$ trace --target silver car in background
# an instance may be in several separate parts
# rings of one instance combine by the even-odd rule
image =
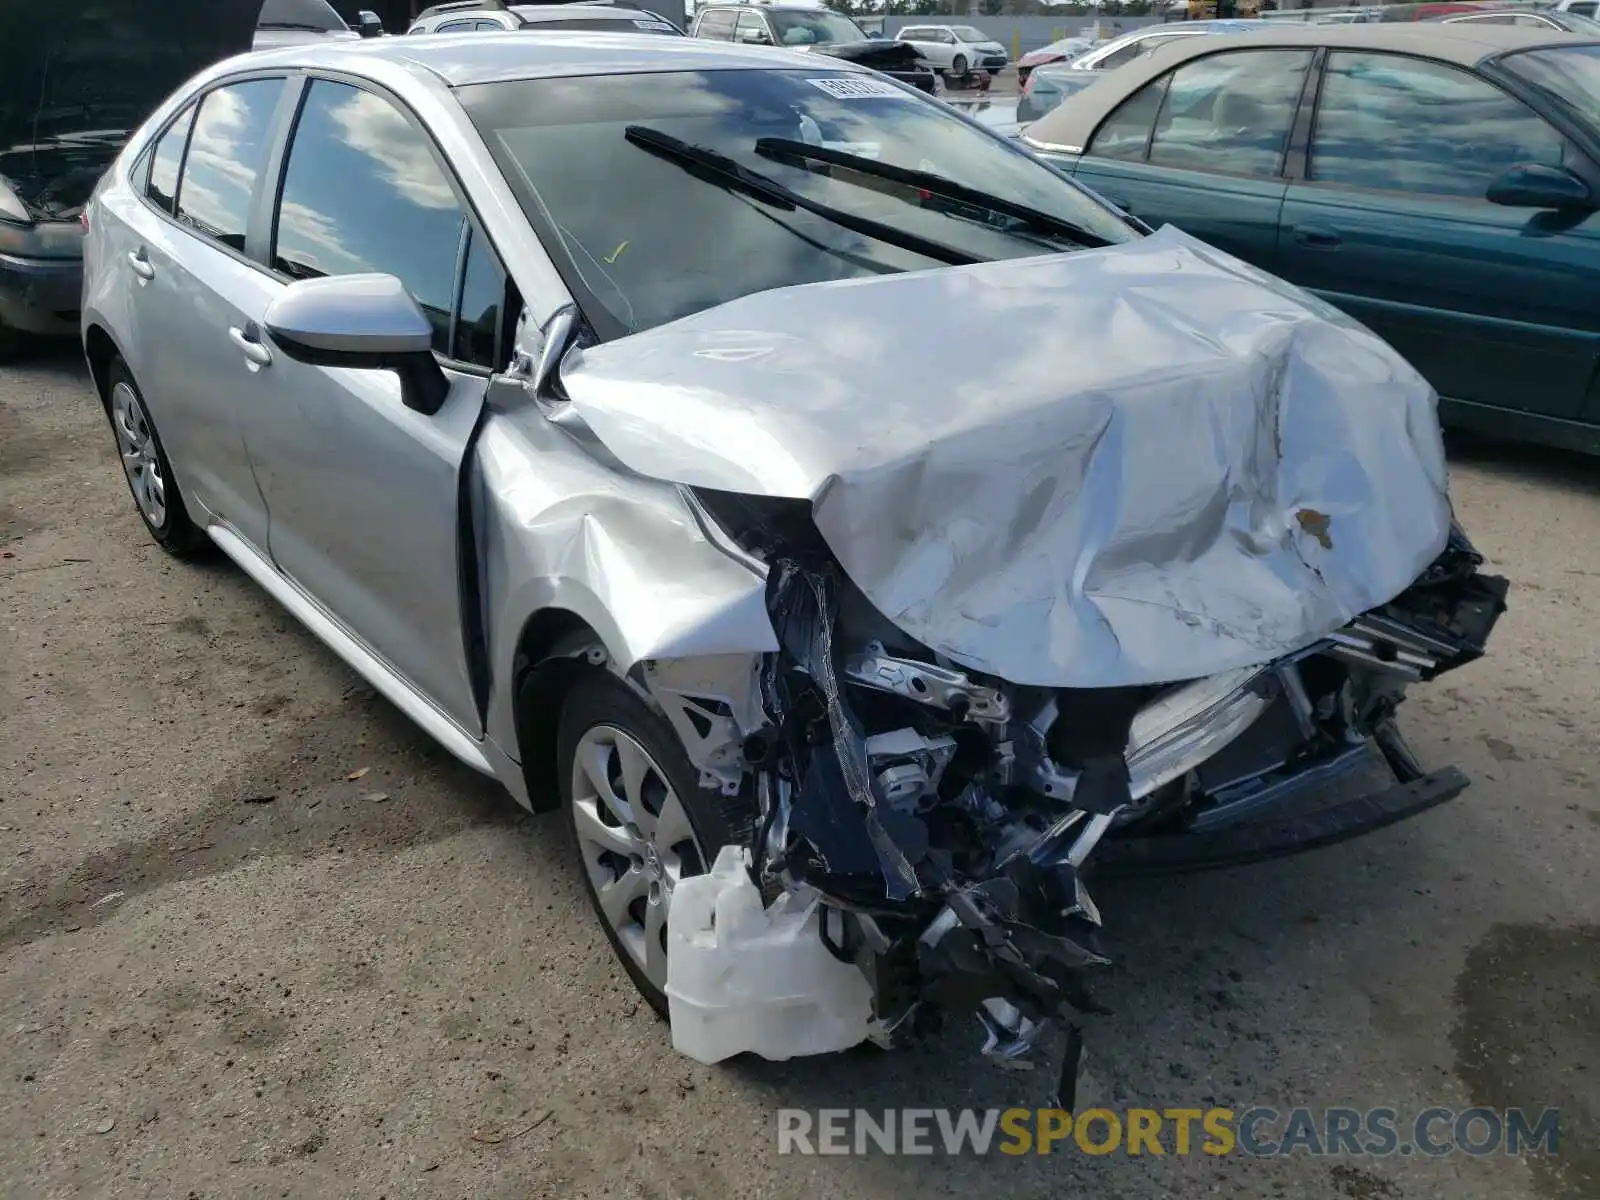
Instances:
[[[131,140],[88,209],[83,343],[139,513],[156,540],[179,556],[213,543],[447,749],[534,810],[561,807],[586,886],[620,961],[687,1052],[708,1061],[750,1049],[774,1058],[912,1038],[945,1012],[976,1016],[996,1057],[1026,1055],[1051,1024],[1091,1010],[1101,918],[1085,882],[1096,863],[1142,871],[1243,861],[1331,842],[1431,807],[1467,786],[1459,771],[1423,772],[1394,726],[1404,688],[1480,656],[1505,596],[1452,520],[1432,392],[1392,350],[1321,303],[1171,229],[1148,238],[1065,177],[935,101],[847,62],[697,39],[536,31],[327,43],[234,58],[184,86]]]

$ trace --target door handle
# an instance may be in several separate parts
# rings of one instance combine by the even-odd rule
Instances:
[[[248,321],[243,328],[237,327],[229,327],[229,337],[233,344],[250,364],[257,369],[271,365],[272,359],[271,351],[261,342],[259,326],[253,321]]]
[[[148,261],[147,250],[141,246],[138,250],[129,252],[127,257],[133,271],[142,279],[147,281],[153,279],[155,275],[155,267]]]
[[[1311,224],[1295,226],[1293,230],[1294,239],[1307,247],[1322,248],[1333,248],[1342,244],[1342,237],[1338,232],[1325,226]]]

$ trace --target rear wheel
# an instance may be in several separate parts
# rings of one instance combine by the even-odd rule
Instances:
[[[668,722],[620,679],[599,669],[574,683],[564,704],[556,740],[563,803],[581,864],[584,885],[614,951],[646,1000],[663,1016],[667,1015],[666,926],[674,889],[682,879],[705,872],[728,834],[714,803],[708,804],[698,786],[698,775]]]
[[[966,76],[968,69],[968,61],[965,56],[958,54],[953,58],[950,69],[950,73],[958,78]]]
[[[117,356],[109,366],[107,377],[108,392],[107,407],[119,455],[137,509],[153,538],[167,551],[182,558],[195,552],[208,541],[191,520],[172,473],[171,466],[142,397],[124,360]]]

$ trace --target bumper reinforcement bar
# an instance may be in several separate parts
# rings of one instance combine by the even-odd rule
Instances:
[[[1144,876],[1218,869],[1273,859],[1331,845],[1404,820],[1457,797],[1471,782],[1459,768],[1449,767],[1431,774],[1304,815],[1269,823],[1238,825],[1214,832],[1108,839],[1100,844],[1091,862],[1095,874],[1104,877]]]

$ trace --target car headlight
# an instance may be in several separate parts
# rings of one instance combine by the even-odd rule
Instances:
[[[26,225],[32,223],[31,216],[15,192],[11,184],[4,177],[0,177],[0,222],[12,222]]]

